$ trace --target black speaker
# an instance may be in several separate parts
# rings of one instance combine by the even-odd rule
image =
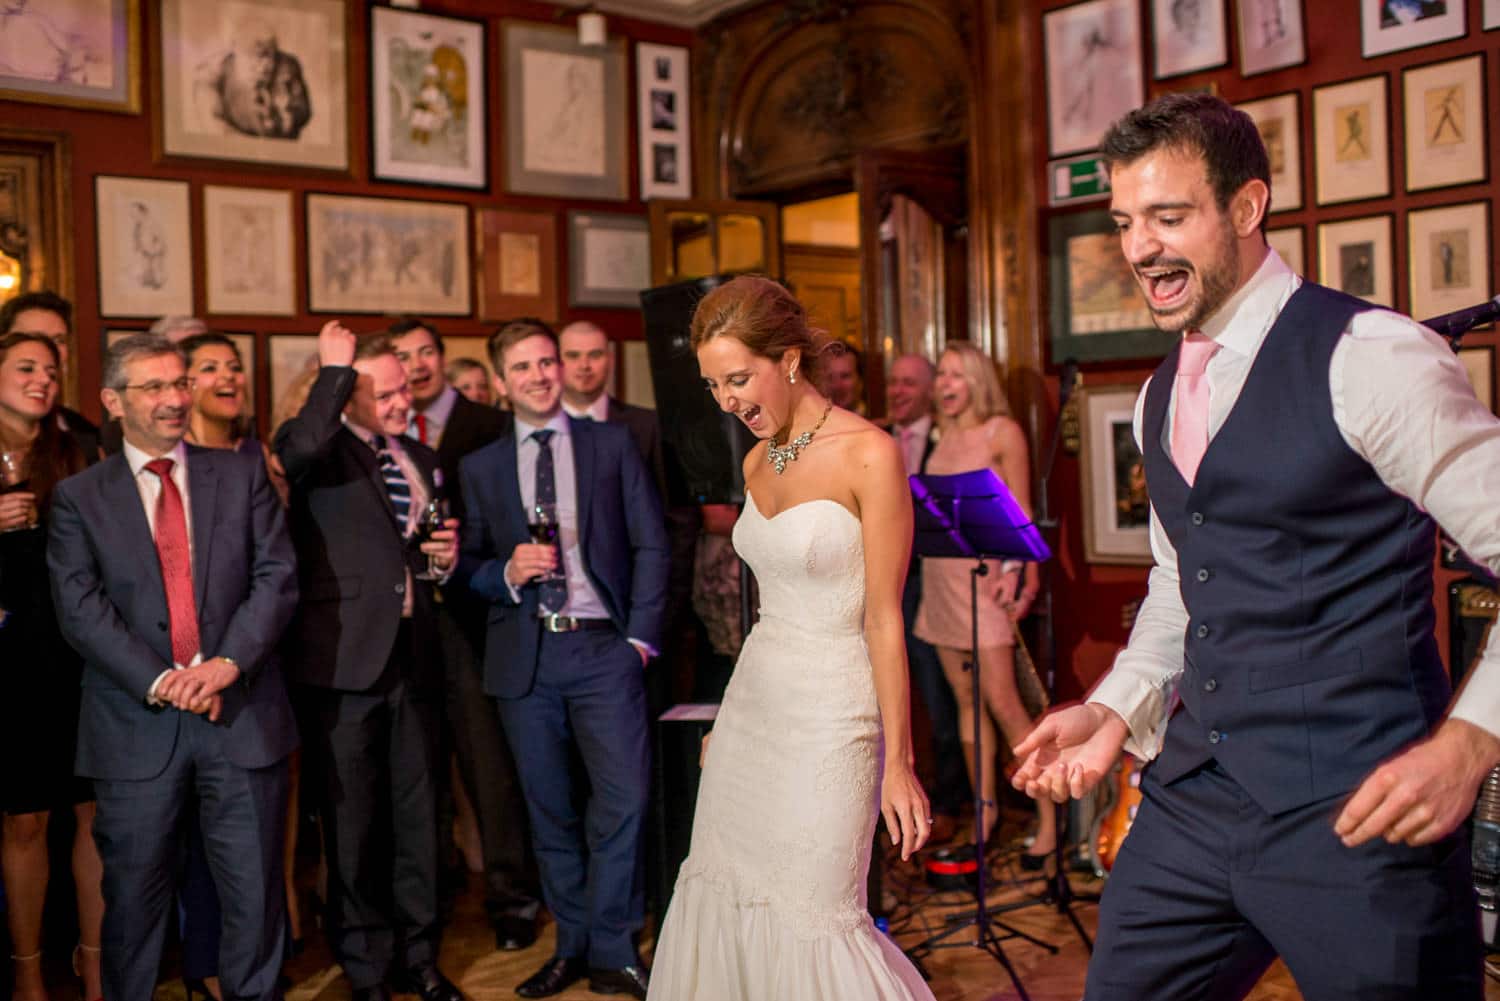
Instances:
[[[718,710],[718,704],[680,704],[662,713],[657,722],[654,762],[657,790],[654,843],[657,855],[654,873],[656,881],[653,896],[656,909],[656,929],[661,929],[681,865],[689,853],[693,821],[700,777],[699,759],[702,739],[711,729]]]
[[[693,313],[702,296],[728,278],[710,277],[642,291],[646,339],[659,418],[662,429],[670,505],[688,505],[712,503],[741,504],[744,500],[742,461],[755,440],[739,419],[721,411],[704,385],[690,341],[689,328]]]

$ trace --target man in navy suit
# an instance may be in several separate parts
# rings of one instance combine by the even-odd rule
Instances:
[[[165,339],[140,334],[117,343],[106,360],[102,400],[123,429],[124,450],[57,486],[47,555],[61,629],[86,660],[76,770],[94,780],[99,803],[94,830],[104,868],[103,980],[108,1001],[135,1001],[152,996],[173,896],[180,833],[188,806],[196,801],[211,875],[223,905],[219,975],[225,998],[278,998],[284,935],[282,840],[288,782],[286,758],[298,741],[282,678],[270,654],[296,607],[298,591],[291,545],[282,512],[259,457],[183,445],[190,399],[184,359]]]
[[[558,925],[556,954],[516,990],[527,999],[555,995],[588,971],[593,990],[644,997],[647,977],[631,938],[644,919],[636,864],[650,784],[644,670],[660,642],[670,556],[659,499],[650,474],[625,427],[570,418],[561,409],[562,376],[556,335],[541,321],[519,320],[504,325],[490,340],[491,360],[515,412],[514,431],[464,459],[460,468],[466,515],[458,577],[489,602],[484,690],[496,697],[527,801],[546,902]],[[576,812],[569,757],[575,743],[588,773],[592,794],[583,817]],[[534,544],[528,530],[538,506],[554,510],[558,544]]]

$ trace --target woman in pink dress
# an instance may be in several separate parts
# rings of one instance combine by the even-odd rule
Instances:
[[[1027,447],[1021,426],[1009,416],[1009,408],[992,360],[968,342],[951,342],[938,360],[934,390],[939,438],[925,467],[928,473],[951,474],[991,467],[1006,485],[1030,515],[1030,474]],[[983,701],[978,738],[988,758],[994,756],[996,723],[1012,747],[1028,734],[1033,723],[1019,696],[1014,671],[1014,622],[1026,615],[1038,589],[1035,564],[980,578],[978,633]],[[923,558],[921,600],[913,630],[917,637],[935,646],[958,707],[960,732],[972,782],[974,719],[971,682],[965,666],[973,646],[970,597],[971,559]],[[1056,844],[1055,810],[1039,802],[1037,834],[1021,860],[1024,868],[1039,871]],[[998,813],[996,769],[984,768],[979,789],[986,805],[983,829],[987,839]]]

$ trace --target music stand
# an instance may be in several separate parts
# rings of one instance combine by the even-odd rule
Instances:
[[[988,574],[987,560],[995,558],[1042,562],[1052,555],[1041,534],[993,470],[987,469],[952,475],[915,475],[909,478],[914,502],[914,555],[975,559],[970,575],[971,623],[971,680],[974,716],[973,789],[975,800],[976,906],[972,914],[950,921],[950,926],[913,947],[908,953],[920,969],[921,958],[937,949],[973,945],[992,955],[1008,973],[1022,1001],[1030,998],[1002,946],[1002,941],[1020,937],[1055,954],[1058,948],[993,917],[986,903],[982,782],[984,749],[980,740],[979,714],[983,712],[978,639],[978,579]],[[945,940],[971,926],[977,931],[974,941],[950,942]]]

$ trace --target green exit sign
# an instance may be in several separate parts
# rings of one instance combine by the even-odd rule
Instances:
[[[1108,172],[1099,155],[1090,154],[1049,162],[1049,203],[1054,206],[1106,198],[1110,191]]]

